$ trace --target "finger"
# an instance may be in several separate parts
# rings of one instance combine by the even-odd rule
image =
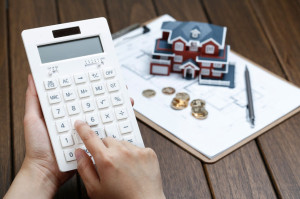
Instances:
[[[119,141],[114,138],[110,137],[105,137],[107,138],[102,139],[102,141],[107,148],[118,147],[122,146],[121,145],[120,141]]]
[[[134,105],[134,101],[131,97],[130,100],[133,107]]]
[[[81,149],[76,149],[75,154],[77,161],[77,165],[78,163],[77,169],[84,183],[87,190],[90,190],[94,188],[95,187],[100,186],[98,185],[100,181],[100,180],[92,161],[90,157]]]
[[[29,115],[32,117],[36,117],[43,118],[42,112],[41,110],[39,101],[37,93],[32,76],[29,73],[28,78],[28,87],[26,93],[25,113],[25,115]]]
[[[95,158],[100,155],[104,155],[103,154],[106,150],[106,148],[102,141],[101,140],[91,128],[87,124],[82,121],[77,120],[75,123],[75,128],[81,138],[88,150],[94,158]]]
[[[121,143],[131,151],[139,149],[141,149],[141,148],[132,144],[127,141],[122,141]]]

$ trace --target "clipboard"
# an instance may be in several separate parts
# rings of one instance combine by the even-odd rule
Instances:
[[[271,129],[300,111],[300,106],[298,107],[272,123],[266,126],[260,130],[239,142],[233,145],[229,148],[223,151],[211,159],[206,156],[178,138],[168,131],[152,121],[139,112],[135,110],[135,114],[137,118],[148,125],[167,138],[175,143],[183,149],[198,158],[202,161],[206,163],[213,163],[221,159],[254,139]],[[263,67],[259,65],[239,54],[231,50],[231,53],[235,54],[247,61],[255,65],[259,68],[275,77],[284,81],[291,85],[295,86],[290,82],[283,78],[269,71]],[[141,27],[150,23],[156,19],[157,19],[161,16],[159,16],[144,23],[140,25],[135,24],[126,29],[127,31],[122,30],[116,33],[120,36],[129,32],[137,28]]]

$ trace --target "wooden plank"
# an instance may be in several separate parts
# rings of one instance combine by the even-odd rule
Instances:
[[[204,164],[209,181],[211,190],[214,197],[228,198],[232,198],[235,196],[247,196],[248,198],[252,198],[259,193],[261,197],[267,197],[272,196],[274,199],[275,195],[272,187],[271,182],[265,169],[262,159],[254,141],[251,142],[235,152],[227,156],[215,164]],[[224,25],[228,27],[227,41],[230,45],[234,44],[233,46],[239,47],[238,43],[242,43],[243,39],[247,35],[248,28],[243,30],[244,35],[239,36],[239,35],[234,27],[238,20],[239,19],[227,20],[228,16],[238,18],[244,14],[238,12],[234,14],[230,14],[230,10],[234,11],[238,9],[242,10],[234,0],[229,3],[237,5],[236,9],[228,9],[224,8],[226,2],[218,4],[219,1],[205,2],[207,4],[208,17],[197,13],[205,13],[206,11],[198,1],[185,1],[184,3],[181,1],[160,1],[156,0],[155,3],[158,9],[159,14],[168,13],[175,17],[178,20],[190,20],[205,21],[211,20],[210,22],[217,24]],[[249,28],[255,28],[255,24],[252,20],[248,20]],[[232,48],[238,52],[246,51],[247,47],[241,47],[242,51],[238,48]],[[260,186],[253,185],[253,179],[255,179],[255,183],[266,186],[262,191]],[[277,63],[278,68],[272,71],[279,73],[281,70]],[[238,186],[230,186],[237,183],[244,188],[242,189]],[[184,5],[185,7],[184,12],[178,12]],[[248,165],[246,173],[244,165]],[[252,163],[253,159],[257,160],[255,164]],[[250,33],[256,33],[253,29]],[[242,19],[241,21],[237,25],[242,24]],[[251,42],[246,41],[245,45]],[[225,166],[230,169],[224,169]],[[247,6],[245,6],[246,11],[247,13]],[[231,193],[227,191],[231,189]],[[227,197],[223,197],[225,193]],[[251,54],[248,55],[251,59]],[[234,168],[234,171],[230,168]],[[229,5],[228,0],[227,3]]]
[[[159,159],[163,182],[164,190],[167,198],[196,198],[200,196],[204,198],[209,198],[211,197],[210,193],[201,164],[201,162],[183,150],[182,149],[151,129],[146,125],[139,121],[139,125],[145,145],[145,146],[153,148],[156,152]],[[107,5],[112,29],[114,32],[131,24],[139,22],[144,22],[153,18],[156,16],[152,2],[147,0],[142,2],[137,0],[124,1],[108,0]],[[122,10],[122,12],[118,12],[118,10]]]
[[[253,6],[260,22],[265,32],[268,37],[271,44],[288,78],[300,87],[300,70],[299,66],[300,62],[300,58],[299,53],[300,49],[299,44],[300,46],[300,26],[299,19],[300,7],[299,2],[295,1],[273,0],[250,0]]]
[[[41,26],[52,25],[58,23],[55,0],[30,0],[26,1],[18,0],[10,0],[9,11],[10,33],[10,44],[11,66],[12,108],[14,125],[13,127],[14,149],[14,170],[16,175],[23,161],[25,153],[25,145],[23,133],[23,123],[24,111],[25,93],[27,86],[27,76],[30,70],[21,38],[21,31],[25,29],[38,27]],[[75,176],[60,188],[55,198],[76,198],[78,197],[76,176]]]
[[[59,18],[61,23],[66,23],[66,22],[82,20],[91,18],[102,17],[107,17],[105,6],[103,0],[89,0],[87,4],[87,0],[59,0],[58,2],[58,6]],[[82,180],[81,180],[79,174],[78,177],[79,182],[78,182],[80,190],[80,197],[83,198],[88,198],[88,196],[84,185]],[[72,189],[72,185],[69,185],[66,189],[66,191]]]
[[[10,185],[11,181],[11,154],[12,156],[11,149],[11,138],[10,115],[10,100],[9,80],[8,59],[7,24],[6,1],[1,1],[0,4],[0,62],[0,102],[1,106],[0,109],[0,127],[1,125],[0,134],[0,177],[0,198],[4,198],[3,197]]]
[[[300,39],[299,35],[300,29],[299,17],[300,9],[299,1],[280,1],[276,0],[252,1],[251,2],[269,40],[289,80],[298,85],[300,85],[300,70],[299,65],[300,61],[299,52]],[[300,148],[300,136],[298,130],[300,126],[299,122],[300,116],[299,114],[278,127],[270,131],[270,133],[264,135],[259,138],[258,142],[262,150],[271,175],[280,197],[285,198],[297,198],[300,194],[300,158],[299,154]]]

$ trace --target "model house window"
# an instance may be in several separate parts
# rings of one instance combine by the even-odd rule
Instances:
[[[181,55],[176,55],[174,58],[174,62],[182,62],[183,58]]]
[[[207,45],[205,49],[205,53],[208,54],[214,54],[215,47],[212,45]]]
[[[184,47],[184,44],[181,42],[176,42],[175,45],[175,51],[183,51]]]
[[[190,51],[198,51],[197,42],[192,42],[190,47]]]
[[[164,60],[168,60],[168,56],[161,56],[160,60],[161,59]]]
[[[173,64],[173,71],[181,71],[180,66],[182,65],[180,64]]]
[[[208,69],[201,69],[201,75],[210,75],[210,70]]]
[[[202,62],[202,66],[206,67],[210,67],[211,63],[207,62]]]
[[[221,74],[223,73],[213,73],[213,76],[217,77],[221,77]]]
[[[218,63],[214,63],[214,67],[217,68],[222,68],[222,64]]]

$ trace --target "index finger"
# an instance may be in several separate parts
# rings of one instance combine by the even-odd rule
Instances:
[[[77,120],[75,123],[75,128],[85,145],[88,150],[94,158],[95,159],[98,155],[102,156],[103,154],[107,149],[103,142],[89,126],[89,125],[83,122],[84,121]]]

